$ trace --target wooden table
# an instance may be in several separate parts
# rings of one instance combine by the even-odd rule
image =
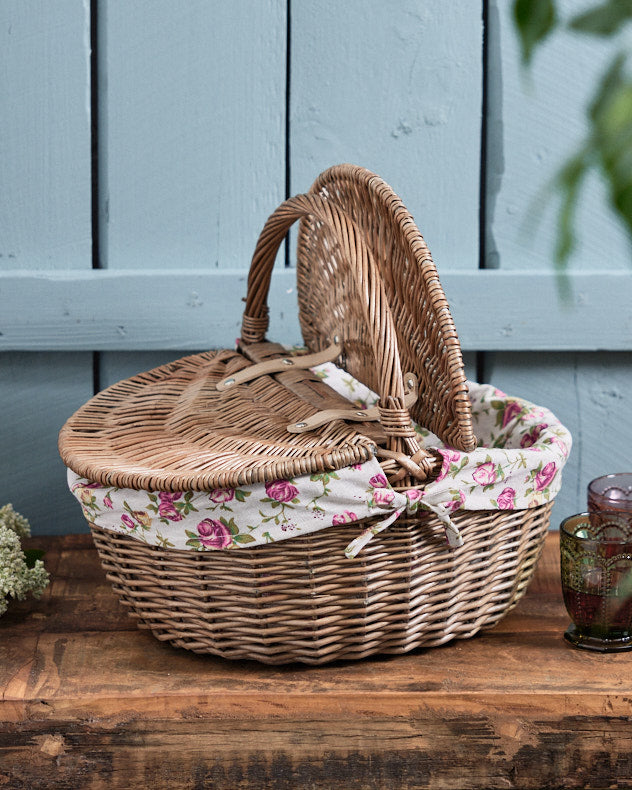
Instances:
[[[560,597],[557,534],[550,535],[527,597],[496,628],[472,639],[405,655],[323,667],[269,667],[250,662],[233,662],[174,649],[135,627],[109,589],[88,535],[30,539],[47,550],[46,563],[54,579],[42,599],[14,604],[0,622],[0,788],[232,788],[463,788],[632,787],[632,653],[601,655],[569,648],[561,637],[568,622]]]

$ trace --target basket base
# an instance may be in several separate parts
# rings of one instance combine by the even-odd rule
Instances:
[[[456,639],[468,638],[494,625],[523,597],[547,533],[551,504],[523,511],[457,512],[453,518],[464,538],[464,546],[452,550],[445,545],[443,526],[431,513],[404,517],[374,538],[354,561],[344,557],[344,549],[363,527],[358,522],[252,549],[194,552],[148,546],[129,536],[108,532],[91,524],[93,537],[109,581],[140,627],[149,629],[157,639],[190,651],[271,664],[293,663],[322,664],[336,660],[354,660],[381,653],[402,654],[420,647],[435,647]]]

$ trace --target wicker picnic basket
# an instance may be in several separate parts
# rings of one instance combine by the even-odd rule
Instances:
[[[461,547],[448,546],[443,522],[431,511],[406,512],[368,542],[354,559],[344,555],[349,543],[383,517],[379,515],[258,546],[235,546],[230,550],[189,551],[143,542],[139,512],[127,506],[134,535],[99,527],[96,489],[109,507],[109,491],[143,491],[154,502],[215,492],[336,473],[377,461],[393,491],[420,490],[441,472],[442,455],[423,445],[410,417],[464,454],[476,450],[470,404],[457,334],[431,256],[413,220],[389,186],[366,170],[345,165],[325,171],[309,192],[284,202],[266,222],[253,256],[239,349],[199,353],[120,382],[94,397],[68,420],[60,434],[60,453],[68,468],[83,481],[77,489],[107,576],[140,628],[148,628],[158,639],[192,651],[278,664],[296,661],[313,664],[440,645],[456,638],[466,638],[498,622],[526,591],[548,527],[551,502],[524,509],[456,510],[451,519],[463,538]],[[297,266],[300,317],[307,353],[290,357],[284,347],[267,341],[267,295],[276,252],[291,225],[300,219]],[[376,409],[363,414],[309,369],[325,358],[331,360],[381,396]]]

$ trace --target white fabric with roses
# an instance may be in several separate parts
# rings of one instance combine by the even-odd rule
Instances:
[[[372,517],[372,524],[349,545],[346,554],[354,557],[373,536],[393,523],[401,513],[431,510],[444,522],[448,544],[461,545],[461,539],[449,516],[456,510],[527,509],[552,500],[561,487],[561,472],[571,448],[571,435],[550,411],[504,393],[491,386],[468,383],[475,431],[480,447],[468,454],[447,447],[434,435],[416,426],[425,447],[436,449],[444,459],[439,476],[422,490],[397,491],[391,488],[376,458],[342,469],[237,488],[207,491],[154,492],[101,486],[68,470],[68,485],[80,503],[87,520],[104,529],[128,535],[152,545],[193,551],[224,550],[261,545]],[[362,409],[377,402],[377,396],[342,370],[327,362],[313,370],[332,387]],[[375,516],[382,514],[384,518],[376,523]]]

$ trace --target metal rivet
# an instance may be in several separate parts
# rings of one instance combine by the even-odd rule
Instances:
[[[307,423],[305,422],[298,422],[300,423],[296,423],[295,426],[297,428],[302,428],[307,426]]]
[[[333,338],[333,342],[336,344],[339,344],[340,342],[339,336],[337,335],[336,334]]]
[[[235,383],[235,379],[233,378],[229,378],[223,381],[224,386],[230,386],[234,384]]]
[[[356,416],[360,417],[364,417],[365,415],[366,414],[362,411],[358,411],[357,413],[356,411]]]
[[[414,383],[415,383],[413,379],[409,379],[407,382],[407,386],[411,389],[414,387]]]
[[[290,366],[294,364],[294,361],[290,359],[286,358],[282,359],[282,364],[287,365],[285,366]]]

